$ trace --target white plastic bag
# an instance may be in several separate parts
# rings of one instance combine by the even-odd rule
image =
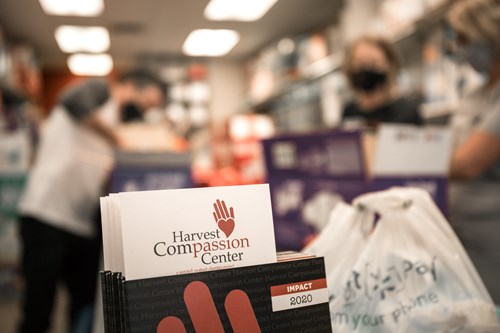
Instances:
[[[446,220],[425,191],[412,188],[395,188],[390,190],[363,195],[355,199],[352,207],[346,204],[336,207],[330,216],[330,222],[320,235],[303,251],[324,256],[326,265],[330,298],[331,319],[334,332],[440,332],[475,332],[479,333],[500,332],[494,304],[461,244]]]

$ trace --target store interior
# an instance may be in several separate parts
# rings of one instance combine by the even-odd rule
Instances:
[[[18,205],[36,159],[45,124],[65,90],[95,77],[115,83],[127,71],[139,68],[154,74],[163,84],[164,101],[131,120],[122,119],[115,129],[120,142],[111,155],[113,165],[105,185],[106,193],[168,189],[258,184],[270,183],[277,251],[300,251],[327,225],[331,211],[341,201],[349,202],[359,195],[396,186],[413,186],[427,190],[447,220],[455,212],[449,203],[450,165],[453,153],[450,129],[453,117],[465,97],[483,84],[485,77],[466,64],[454,62],[450,54],[450,27],[446,19],[454,0],[297,0],[253,1],[255,7],[245,7],[237,1],[222,1],[219,9],[208,0],[191,1],[75,0],[0,0],[0,332],[14,333],[20,317],[24,282],[20,267],[22,245],[19,236]],[[356,95],[346,74],[346,53],[352,42],[365,35],[380,36],[394,48],[401,62],[393,79],[398,93],[418,100],[419,125],[407,127],[382,127],[384,121],[368,124],[356,119],[346,120],[343,115],[346,106]],[[68,301],[64,288],[59,288],[50,333],[68,332],[65,314]],[[199,41],[188,41],[198,29],[218,29],[227,45],[218,50],[207,30]],[[500,270],[495,278],[500,282]]]

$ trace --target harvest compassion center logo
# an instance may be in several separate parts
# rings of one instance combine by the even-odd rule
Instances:
[[[217,229],[209,231],[190,233],[186,233],[182,231],[173,231],[171,241],[167,242],[162,241],[155,244],[153,249],[155,254],[160,257],[182,255],[191,255],[195,258],[199,258],[203,264],[207,265],[236,262],[243,260],[244,252],[233,251],[251,247],[248,238],[228,239],[235,229],[236,223],[233,207],[227,208],[226,203],[222,200],[217,199],[213,205],[214,209],[213,215]]]

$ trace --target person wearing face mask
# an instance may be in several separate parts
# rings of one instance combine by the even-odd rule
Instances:
[[[66,288],[69,296],[69,322],[72,328],[67,332],[74,332],[84,314],[91,314],[95,295],[101,241],[100,229],[99,199],[104,193],[108,175],[113,165],[113,149],[120,146],[120,141],[114,130],[120,119],[120,113],[123,107],[132,105],[140,110],[162,105],[165,95],[163,84],[156,77],[146,71],[136,70],[124,74],[118,81],[111,84],[104,80],[90,79],[67,89],[44,123],[35,161],[19,204],[21,241],[22,245],[21,268],[24,279],[23,309],[18,333],[40,333],[48,331],[57,287],[61,282]]]
[[[347,51],[344,70],[354,94],[354,99],[345,105],[342,119],[345,126],[352,121],[361,123],[370,127],[376,127],[380,122],[415,124],[419,125],[423,123],[419,110],[420,102],[418,98],[411,98],[400,94],[396,86],[397,75],[400,68],[400,60],[393,46],[383,38],[372,36],[364,36],[354,41]]]
[[[455,2],[448,13],[447,20],[455,35],[455,49],[451,56],[460,63],[467,63],[484,77],[484,84],[464,98],[455,112],[451,121],[452,130],[455,135],[455,147],[450,168],[450,176],[452,180],[450,184],[449,197],[450,222],[466,249],[496,304],[500,304],[500,0],[461,0]]]

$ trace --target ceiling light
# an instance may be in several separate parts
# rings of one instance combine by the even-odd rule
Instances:
[[[74,75],[89,76],[104,76],[108,75],[111,71],[113,67],[113,61],[110,55],[106,54],[74,54],[68,57],[67,63],[70,70]]]
[[[183,50],[185,54],[192,56],[221,56],[230,52],[233,47],[237,44],[240,38],[238,33],[233,30],[226,30],[222,29],[218,30],[202,29],[191,31],[183,45]]]
[[[110,45],[110,39],[108,30],[103,27],[89,27],[67,26],[59,26],[55,32],[55,38],[60,48],[63,52],[70,53],[80,52],[101,53],[107,51]]]
[[[278,0],[211,0],[208,4],[204,11],[205,17],[210,20],[221,21],[221,20],[228,21],[256,21],[263,17]]]
[[[104,5],[103,0],[39,0],[40,3],[45,13],[49,15],[70,16],[82,16],[89,17],[98,16],[102,13],[104,9]]]
[[[45,13],[49,15],[72,16],[97,16],[101,14],[104,9],[104,5],[103,0],[39,0],[40,3]]]

